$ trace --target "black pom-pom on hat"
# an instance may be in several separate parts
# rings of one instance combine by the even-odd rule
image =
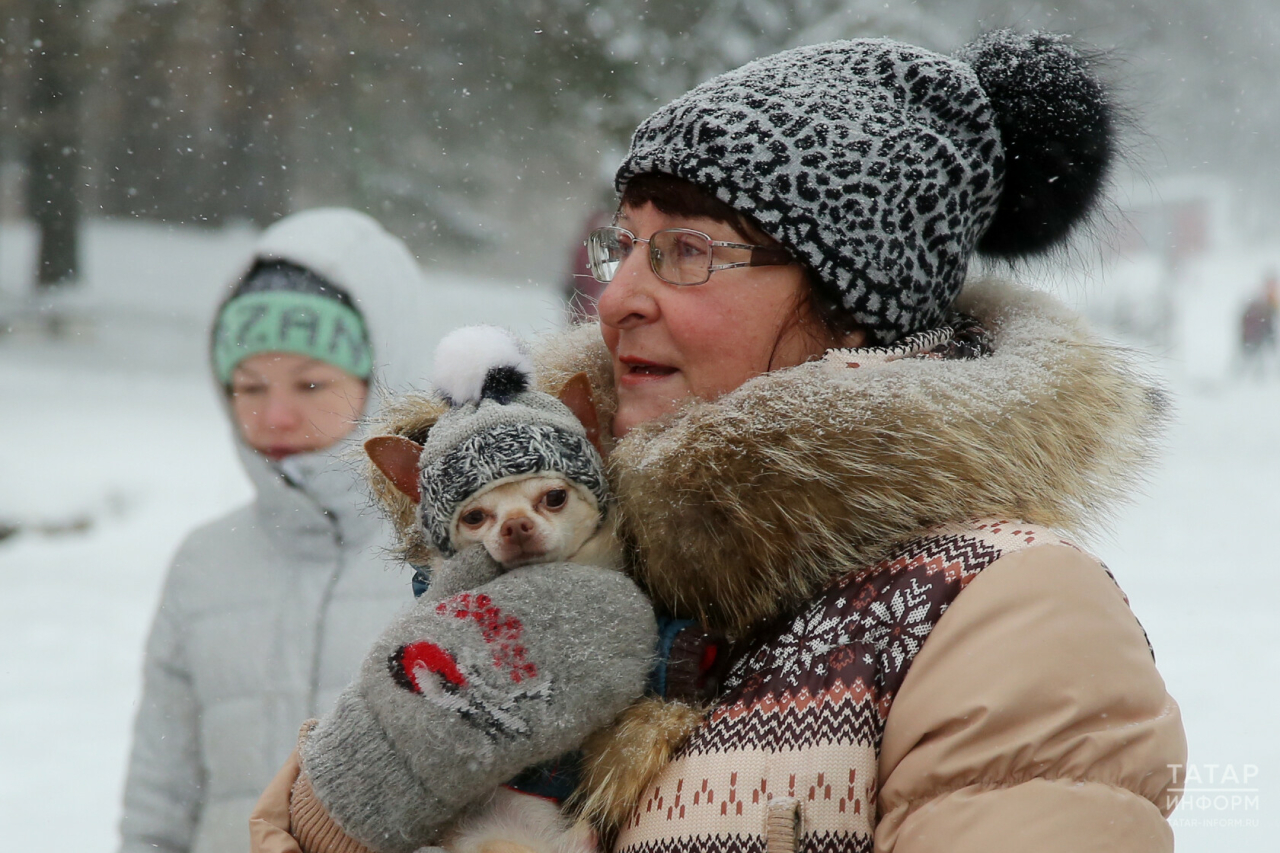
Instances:
[[[1092,72],[1085,57],[1071,47],[1063,36],[1042,33],[1020,34],[1008,29],[987,33],[955,54],[973,68],[993,107],[1004,150],[1003,190],[994,218],[976,248],[986,254],[1009,258],[1045,252],[1064,240],[1074,226],[1085,218],[1101,197],[1114,151],[1114,109],[1102,84]]]
[[[503,405],[509,404],[516,396],[525,392],[529,387],[530,375],[519,367],[511,365],[501,365],[490,368],[485,376],[481,391],[481,397],[494,400]]]

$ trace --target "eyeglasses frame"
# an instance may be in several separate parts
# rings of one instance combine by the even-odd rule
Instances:
[[[640,238],[628,229],[616,225],[600,226],[591,231],[584,242],[590,253],[591,237],[602,231],[613,231],[625,233],[631,237],[633,244],[649,244],[648,252],[651,271],[661,280],[676,287],[690,287],[705,284],[714,272],[735,268],[790,265],[797,262],[786,248],[713,240],[710,235],[695,229],[681,228],[660,229],[648,238]],[[753,253],[748,261],[723,264],[708,264],[706,277],[699,282],[675,282],[666,278],[658,270],[651,241],[659,234],[670,232],[688,234],[706,239],[712,250],[710,259],[714,261],[714,248],[750,249]],[[595,275],[593,265],[589,263],[593,278],[603,284],[611,283],[612,279],[604,282]]]

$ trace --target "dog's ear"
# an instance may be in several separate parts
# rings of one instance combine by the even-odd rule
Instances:
[[[383,435],[367,439],[363,446],[366,453],[375,466],[387,477],[396,489],[416,503],[421,501],[419,462],[423,446],[403,436],[391,435]]]
[[[571,377],[561,389],[558,395],[559,400],[569,408],[584,427],[588,439],[597,450],[603,454],[600,437],[600,422],[587,374],[580,372]]]

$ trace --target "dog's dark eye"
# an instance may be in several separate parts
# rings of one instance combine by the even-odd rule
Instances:
[[[485,514],[483,510],[479,509],[475,509],[463,514],[460,519],[462,523],[470,527],[480,526],[485,519]]]
[[[547,492],[543,499],[546,506],[550,509],[559,509],[563,507],[567,501],[567,491],[563,489],[555,489]]]

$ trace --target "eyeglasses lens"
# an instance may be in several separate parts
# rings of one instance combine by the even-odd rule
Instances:
[[[701,233],[678,230],[657,231],[649,242],[649,255],[654,272],[665,281],[679,285],[695,285],[708,281],[712,259],[712,246],[709,238]],[[591,232],[587,240],[589,269],[594,278],[603,283],[611,282],[621,264],[631,253],[634,247],[634,239],[630,233],[618,227],[603,227]]]
[[[655,271],[659,277],[673,284],[690,285],[703,283],[709,278],[712,259],[712,247],[706,235],[679,230],[665,230],[653,235],[651,243],[651,257]]]
[[[623,260],[631,253],[632,241],[630,235],[620,229],[612,227],[603,227],[591,232],[587,240],[588,262],[591,273],[596,280],[605,283],[611,282]]]

